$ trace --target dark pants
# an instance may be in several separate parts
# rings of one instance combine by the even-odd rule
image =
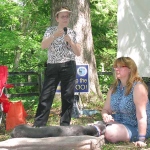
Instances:
[[[48,120],[48,119],[55,94],[58,84],[61,80],[61,103],[62,101],[61,114],[60,125],[70,125],[72,109],[73,105],[74,95],[74,91],[76,76],[76,66],[75,61],[69,61],[69,62],[53,64],[48,64],[45,73],[45,77],[43,87],[40,98],[36,114],[35,119],[34,126],[45,126]]]

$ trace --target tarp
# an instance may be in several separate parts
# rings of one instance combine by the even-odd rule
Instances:
[[[150,0],[118,0],[118,11],[117,15],[118,25],[118,44],[117,57],[126,56],[128,56],[132,58],[136,63],[141,77],[150,77]]]

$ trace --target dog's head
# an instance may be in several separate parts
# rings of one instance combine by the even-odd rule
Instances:
[[[105,133],[106,128],[106,124],[102,121],[96,121],[96,122],[92,124],[95,126],[97,126],[100,130],[101,131],[101,135]]]

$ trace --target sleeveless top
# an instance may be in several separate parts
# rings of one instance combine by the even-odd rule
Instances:
[[[129,95],[125,96],[125,87],[121,89],[120,84],[117,86],[117,88],[116,92],[111,95],[111,103],[110,101],[111,108],[113,112],[114,116],[113,116],[115,121],[116,121],[123,124],[127,124],[132,126],[136,126],[137,127],[138,125],[136,115],[136,110],[135,105],[133,99],[133,94],[134,86],[138,83],[139,85],[139,82],[134,82],[133,86]],[[147,124],[149,124],[150,126],[150,103],[148,99],[146,110],[147,116]]]
[[[74,54],[72,49],[70,45],[67,45],[66,41],[64,39],[64,35],[66,34],[63,34],[63,36],[56,38],[51,44],[48,49],[48,58],[47,63],[63,63],[71,60],[74,61],[75,59],[75,54]],[[67,34],[70,36],[71,40],[75,43],[77,43],[76,36],[76,35],[75,31],[69,28],[67,28]],[[49,37],[57,30],[57,26],[55,26],[47,28],[46,33],[45,31],[44,37]]]

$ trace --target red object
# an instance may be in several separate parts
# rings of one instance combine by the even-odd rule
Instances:
[[[6,118],[6,130],[10,130],[14,128],[16,126],[21,124],[25,124],[26,122],[26,118],[27,114],[21,101],[15,102],[10,102],[6,95],[5,96],[4,89],[6,88],[10,88],[14,86],[11,84],[7,84],[8,72],[8,70],[7,66],[0,66],[0,103],[2,107],[2,111],[5,113],[7,113]]]
[[[10,105],[10,103],[11,103],[7,97],[4,93],[4,89],[7,88],[11,88],[14,86],[11,84],[7,84],[8,73],[8,69],[7,66],[0,66],[0,104],[2,104],[2,110],[4,113],[8,113]]]
[[[16,126],[22,124],[26,124],[26,120],[27,114],[21,101],[17,101],[19,102],[12,102],[10,103],[10,107],[8,112],[6,116],[6,130],[10,130],[14,128]]]
[[[5,88],[5,85],[7,80],[8,74],[8,70],[7,66],[0,66],[0,95],[2,93],[4,88]]]
[[[2,104],[2,108],[4,113],[8,113],[10,107],[10,103],[12,102],[6,101],[5,100]]]
[[[2,95],[0,98],[0,102],[2,105],[2,110],[4,113],[8,113],[10,105],[11,102],[9,100],[3,92]]]

